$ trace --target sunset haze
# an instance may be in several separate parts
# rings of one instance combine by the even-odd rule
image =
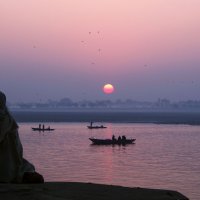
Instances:
[[[156,100],[160,98],[167,98],[171,100],[200,100],[200,59],[199,55],[200,49],[200,0],[137,0],[133,1],[127,0],[72,0],[0,0],[0,86],[11,102],[56,99],[68,97],[74,100],[85,99],[95,100],[108,98],[112,100],[129,98],[137,100]],[[102,92],[102,85],[108,82],[112,83],[116,90],[112,95],[106,96]]]

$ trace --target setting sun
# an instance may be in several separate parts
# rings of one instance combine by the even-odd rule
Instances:
[[[105,84],[103,88],[103,92],[106,94],[110,94],[114,92],[114,88],[112,84]]]

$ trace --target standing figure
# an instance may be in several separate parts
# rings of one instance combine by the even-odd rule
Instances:
[[[91,120],[90,124],[91,128],[93,126],[93,122]]]
[[[23,157],[23,148],[19,137],[18,130],[18,126],[16,122],[9,112],[6,105],[6,98],[5,94],[0,91],[0,183],[43,183],[44,181],[43,176],[36,172],[35,173],[35,169],[34,165],[29,162],[25,159]]]

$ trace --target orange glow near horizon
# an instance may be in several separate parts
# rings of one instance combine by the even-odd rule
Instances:
[[[110,94],[114,92],[114,86],[111,84],[105,84],[103,88],[104,93],[106,94]]]

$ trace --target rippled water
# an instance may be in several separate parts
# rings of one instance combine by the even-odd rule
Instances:
[[[36,166],[37,171],[44,175],[46,181],[73,181],[102,183],[134,187],[162,188],[163,189],[177,190],[188,197],[192,200],[200,199],[200,151],[199,147],[200,141],[200,126],[180,125],[169,125],[112,123],[103,124],[109,128],[101,130],[90,130],[86,128],[87,123],[52,123],[46,124],[56,129],[55,131],[42,133],[32,131],[30,127],[39,126],[35,123],[20,123],[20,135],[24,148],[24,156]],[[98,146],[92,145],[88,138],[90,137],[103,138],[111,138],[112,134],[119,135],[126,135],[127,137],[136,138],[136,143],[131,145],[123,146]]]

